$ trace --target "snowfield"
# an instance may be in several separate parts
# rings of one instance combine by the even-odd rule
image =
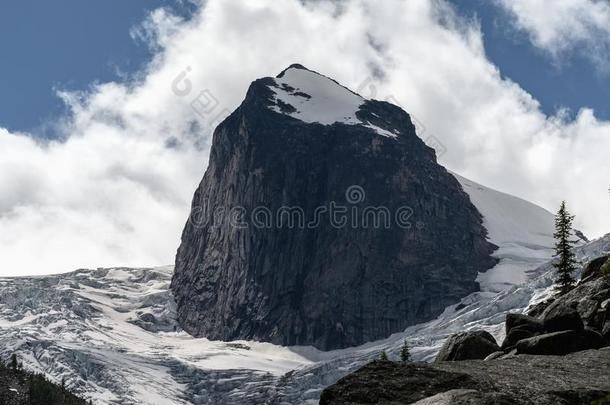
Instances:
[[[130,269],[124,268],[85,270],[59,275],[36,277],[0,278],[0,355],[6,361],[15,351],[28,369],[47,374],[55,383],[65,379],[68,388],[101,404],[316,404],[322,389],[386,351],[392,359],[397,357],[404,338],[409,340],[415,360],[431,361],[446,338],[452,333],[473,329],[487,329],[499,340],[503,339],[505,313],[522,311],[549,296],[553,278],[553,270],[549,260],[551,253],[553,216],[537,206],[458,177],[460,182],[484,217],[490,240],[500,247],[495,254],[500,260],[499,265],[479,276],[483,291],[465,297],[460,304],[449,307],[435,320],[411,327],[386,339],[353,348],[324,352],[308,347],[282,347],[264,343],[242,341],[222,342],[194,338],[181,331],[176,323],[174,303],[169,288],[173,268]],[[578,257],[584,262],[610,251],[610,235],[577,248]]]
[[[378,134],[386,137],[395,138],[399,135],[357,118],[357,113],[367,100],[329,78],[318,73],[299,67],[290,67],[283,72],[280,77],[274,79],[276,85],[269,88],[275,93],[273,103],[270,107],[273,111],[288,115],[307,123],[318,123],[324,125],[331,125],[335,123],[340,123],[348,125],[361,125],[372,130]],[[286,111],[287,106],[292,107],[295,111]]]
[[[536,268],[552,258],[554,245],[554,215],[542,208],[519,198],[488,188],[455,174],[454,175],[484,218],[484,225],[488,232],[488,239],[500,248],[493,254],[501,261],[492,269],[479,275],[477,281],[481,284],[481,291],[500,292],[512,286],[524,283],[528,280],[528,271]]]

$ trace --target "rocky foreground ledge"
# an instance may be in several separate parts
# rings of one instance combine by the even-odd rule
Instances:
[[[467,331],[453,335],[447,339],[433,364],[418,363],[410,364],[395,363],[388,361],[375,361],[342,379],[322,393],[320,404],[415,404],[419,405],[458,404],[480,405],[487,404],[571,404],[610,405],[610,255],[605,255],[589,263],[585,268],[580,283],[567,294],[538,304],[529,310],[529,315],[513,313],[506,316],[506,337],[500,347],[492,335],[485,331]]]
[[[433,363],[398,363],[387,361],[375,361],[340,380],[323,392],[320,401],[320,405],[343,404],[415,404],[420,405],[437,404],[537,404],[610,404],[610,347],[597,350],[582,351],[565,356],[545,356],[521,355],[488,361],[474,360]]]

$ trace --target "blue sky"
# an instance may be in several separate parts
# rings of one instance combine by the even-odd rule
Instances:
[[[165,6],[188,13],[188,5],[169,0],[113,0],[99,1],[63,0],[56,1],[10,0],[0,2],[0,50],[2,54],[0,66],[0,88],[2,92],[0,99],[0,125],[10,130],[31,131],[43,135],[54,135],[45,130],[44,123],[58,117],[64,112],[63,104],[55,94],[55,89],[68,90],[85,90],[91,83],[119,80],[119,74],[136,72],[152,55],[147,46],[140,41],[134,41],[130,35],[131,29],[142,21],[150,11],[158,7]]]
[[[532,46],[525,34],[518,32],[510,22],[505,11],[498,7],[493,0],[451,0],[461,13],[476,19],[480,22],[484,37],[485,49],[489,58],[500,70],[503,75],[516,82],[536,98],[541,104],[542,110],[549,115],[553,115],[559,108],[569,108],[572,116],[582,107],[590,107],[594,109],[598,118],[610,119],[610,76],[597,71],[590,61],[579,55],[566,55],[558,62],[549,57],[549,55]]]
[[[146,44],[132,39],[129,32],[153,9],[165,5],[187,16],[190,10],[189,4],[168,0],[119,0],[88,2],[77,0],[46,1],[16,0],[0,2],[0,47],[3,61],[0,65],[0,126],[13,131],[26,131],[39,136],[53,137],[52,127],[43,125],[64,114],[64,106],[54,90],[86,90],[92,83],[120,80],[120,74],[134,74],[152,55]],[[461,13],[479,21],[483,31],[485,48],[490,60],[497,65],[503,75],[516,82],[539,101],[544,112],[551,115],[561,108],[568,107],[573,114],[585,106],[593,108],[598,118],[610,119],[610,84],[608,76],[598,72],[588,60],[578,56],[563,59],[560,64],[530,44],[524,34],[516,31],[508,21],[506,13],[491,1],[481,0],[451,0]]]

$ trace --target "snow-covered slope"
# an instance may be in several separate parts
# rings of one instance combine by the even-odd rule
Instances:
[[[497,266],[486,272],[480,274],[478,280],[483,291],[498,292],[515,285],[522,284],[528,280],[528,272],[549,260],[553,255],[554,240],[553,236],[554,226],[554,215],[541,207],[524,200],[483,186],[458,175],[454,175],[484,218],[484,225],[488,231],[488,237],[490,241],[499,247],[494,256],[501,260]]]

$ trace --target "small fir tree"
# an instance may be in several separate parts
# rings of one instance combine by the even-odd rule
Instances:
[[[557,272],[557,277],[555,281],[555,290],[558,295],[563,295],[573,289],[575,284],[575,280],[572,273],[577,269],[577,263],[573,248],[576,242],[571,239],[572,231],[572,225],[574,217],[568,212],[565,201],[563,201],[555,219],[555,231],[554,236],[556,240],[555,250],[557,259],[553,264]]]
[[[387,351],[383,350],[380,355],[379,359],[382,361],[388,361],[388,357],[386,352]]]
[[[18,367],[18,362],[16,353],[13,353],[11,356],[10,367],[12,370],[16,370],[20,367]]]
[[[409,346],[407,340],[405,339],[402,347],[400,353],[400,358],[403,363],[408,362],[411,360],[411,356]]]

